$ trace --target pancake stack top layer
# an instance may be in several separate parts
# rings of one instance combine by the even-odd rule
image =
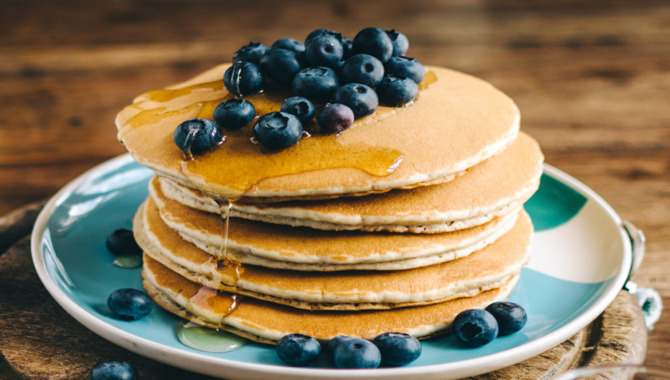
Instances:
[[[150,195],[133,220],[136,239],[144,251],[144,286],[157,303],[173,313],[206,326],[224,329],[257,341],[272,343],[288,333],[304,333],[325,341],[341,334],[369,338],[385,331],[400,331],[424,338],[447,330],[457,312],[507,298],[528,258],[532,225],[521,205],[536,191],[542,170],[542,155],[536,141],[519,131],[519,111],[507,96],[480,79],[439,67],[429,67],[414,102],[400,107],[379,107],[373,114],[357,119],[352,126],[337,135],[321,133],[314,121],[304,127],[312,133],[287,149],[271,151],[251,140],[253,123],[235,131],[226,131],[226,141],[201,155],[187,156],[173,142],[174,129],[187,118],[212,118],[214,107],[233,96],[220,81],[229,65],[221,65],[173,87],[141,94],[117,116],[118,136],[133,157],[158,175],[150,182]],[[279,110],[282,101],[292,94],[270,84],[263,93],[243,96],[254,104],[258,116]]]

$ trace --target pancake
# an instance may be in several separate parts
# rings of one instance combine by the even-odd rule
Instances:
[[[116,116],[118,136],[134,159],[159,174],[185,186],[195,188],[218,197],[253,202],[332,197],[348,194],[367,194],[442,182],[452,179],[460,173],[500,152],[517,137],[519,126],[519,111],[512,100],[487,82],[471,76],[440,67],[427,67],[428,72],[414,103],[401,107],[379,107],[375,113],[355,121],[351,127],[337,135],[322,135],[317,131],[290,148],[280,151],[268,151],[250,141],[251,126],[227,134],[226,142],[202,155],[188,161],[171,139],[175,128],[184,120],[195,117],[211,118],[216,105],[231,96],[220,81],[228,64],[218,66],[192,80],[168,89],[149,92],[139,96]],[[283,99],[291,94],[267,88],[264,93],[246,97],[253,102],[259,115],[278,110]]]
[[[345,231],[336,232],[316,230],[308,228],[276,225],[234,218],[230,219],[227,241],[227,253],[234,261],[281,269],[324,271],[356,269],[361,270],[382,270],[405,269],[443,262],[465,256],[490,244],[512,228],[517,217],[517,211],[483,225],[464,230],[439,234],[410,234]],[[192,209],[165,197],[157,187],[150,186],[151,197],[145,212],[149,217],[159,209],[161,219],[186,240],[196,245],[213,256],[222,256],[224,241],[224,222],[218,215]]]
[[[465,309],[482,308],[493,302],[503,300],[510,294],[518,278],[514,277],[501,287],[480,294],[476,296],[456,299],[430,305],[381,310],[353,311],[307,311],[241,296],[237,296],[200,285],[188,280],[156,261],[148,258],[143,268],[144,287],[157,304],[173,314],[211,328],[224,330],[258,342],[274,344],[286,334],[295,333],[306,334],[324,342],[341,335],[371,339],[384,332],[393,331],[407,333],[420,338],[447,332],[455,316]]]
[[[341,310],[384,309],[405,306],[430,304],[456,298],[473,296],[487,290],[499,287],[512,277],[517,275],[529,258],[532,225],[527,214],[522,211],[514,228],[490,245],[461,259],[414,269],[391,271],[343,271],[327,273],[272,269],[245,264],[241,269],[234,265],[220,265],[225,260],[219,260],[182,239],[179,234],[163,223],[150,199],[139,212],[134,224],[136,239],[147,255],[188,279],[209,287],[300,308],[314,310]],[[349,249],[355,250],[356,246],[352,244]]]
[[[479,225],[517,209],[537,190],[542,171],[543,156],[537,142],[525,133],[520,133],[518,138],[504,151],[468,170],[466,174],[446,183],[407,190],[395,190],[384,194],[319,201],[287,202],[272,204],[255,204],[235,203],[231,209],[231,216],[264,222],[329,230],[350,230],[431,233],[454,231]],[[204,193],[178,184],[167,179],[160,179],[160,188],[164,195],[187,206],[220,215],[220,207],[214,198]]]

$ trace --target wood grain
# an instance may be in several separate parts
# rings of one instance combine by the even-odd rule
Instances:
[[[548,0],[539,2],[470,0],[405,2],[337,0],[318,2],[303,0],[241,2],[207,0],[187,1],[83,1],[7,0],[0,4],[0,214],[48,197],[81,172],[125,150],[116,140],[114,118],[119,109],[141,92],[180,81],[215,64],[229,60],[234,50],[251,40],[269,43],[282,36],[300,39],[313,29],[327,27],[351,36],[359,29],[371,25],[402,31],[411,39],[410,55],[425,63],[446,66],[482,77],[511,95],[522,110],[522,128],[539,140],[549,163],[579,179],[602,196],[621,216],[643,229],[648,239],[646,259],[635,278],[640,286],[653,286],[661,292],[667,311],[670,307],[670,136],[670,3],[661,0],[633,1],[624,0],[606,1]],[[650,334],[647,363],[661,365],[670,363],[670,320],[665,316]]]

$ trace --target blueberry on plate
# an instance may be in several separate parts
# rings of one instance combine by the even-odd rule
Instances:
[[[286,363],[292,366],[306,366],[315,360],[319,355],[321,347],[317,340],[307,335],[301,334],[287,334],[278,341],[276,348],[276,352],[279,358]]]
[[[224,72],[223,82],[227,90],[234,94],[239,96],[256,93],[263,90],[265,82],[264,77],[259,68],[255,63],[244,61],[237,61]]]
[[[494,340],[498,333],[498,325],[496,320],[492,314],[482,309],[468,309],[458,314],[454,320],[452,326],[453,333],[456,339],[461,342],[464,346],[472,348],[479,347],[487,344]]]
[[[336,74],[331,68],[323,66],[315,66],[306,68],[298,72],[293,79],[292,86],[293,92],[297,95],[308,99],[315,103],[320,104],[324,103],[331,99],[335,92],[339,87],[339,81]]]
[[[256,140],[268,148],[278,150],[287,148],[298,142],[302,136],[303,130],[302,124],[296,116],[285,112],[272,112],[259,118],[255,124],[253,129]]]
[[[499,328],[498,336],[503,336],[511,334],[520,330],[524,327],[527,321],[527,314],[524,308],[518,304],[506,301],[508,302],[495,302],[486,307],[485,310],[491,313],[497,321]]]
[[[269,48],[268,46],[261,43],[255,42],[250,42],[249,44],[244,46],[238,50],[233,54],[233,62],[244,61],[251,62],[257,64],[259,64],[261,58]]]
[[[391,40],[393,48],[392,56],[400,56],[405,54],[409,47],[409,41],[407,37],[403,34],[392,29],[393,30],[387,30],[385,31]]]
[[[114,290],[108,297],[107,304],[112,313],[122,319],[131,321],[141,319],[150,313],[153,307],[153,300],[144,292],[136,289],[128,288]]]
[[[339,335],[329,341],[326,348],[329,355],[332,357],[337,346],[341,343],[348,340],[353,339],[355,339],[351,337],[346,335]]]
[[[367,340],[356,338],[352,338],[352,339],[344,341],[337,345],[333,354],[333,363],[337,368],[360,369],[370,369],[377,368],[381,361],[381,354],[379,349],[371,342]]]
[[[305,47],[303,43],[291,38],[282,38],[275,41],[271,46],[273,48],[279,48],[288,50],[292,51],[296,53],[301,53],[305,51]]]
[[[323,33],[308,40],[305,45],[305,56],[307,61],[314,66],[325,66],[333,68],[339,67],[344,53],[344,50],[341,42],[337,35],[327,33]]]
[[[245,126],[252,121],[256,114],[256,110],[252,103],[245,99],[233,98],[220,103],[213,111],[213,120],[221,127],[230,130],[235,130]]]
[[[296,73],[300,71],[303,67],[303,65],[297,54],[293,51],[280,48],[270,48],[263,56],[260,61],[260,67],[265,76],[282,84],[290,85]]]
[[[224,138],[222,132],[213,120],[205,119],[190,119],[181,123],[175,130],[173,134],[173,138],[176,144],[181,150],[187,154],[199,155],[205,152],[215,146],[221,144]]]
[[[333,97],[333,102],[347,105],[354,113],[355,118],[359,118],[373,113],[377,109],[379,102],[377,94],[372,88],[363,84],[355,83],[350,83],[342,86],[336,91]]]
[[[360,83],[375,88],[381,81],[385,72],[384,65],[376,58],[367,54],[356,54],[347,59],[343,64],[340,71],[340,76],[343,83]]]
[[[404,366],[416,360],[421,354],[422,350],[422,346],[418,339],[406,333],[388,332],[380,335],[373,339],[373,343],[380,349],[383,364],[387,366]]]
[[[329,133],[339,133],[350,127],[353,123],[355,118],[352,110],[348,106],[337,103],[329,103],[321,110],[317,118],[317,121],[322,131]]]
[[[404,56],[393,56],[384,65],[386,75],[404,76],[410,78],[418,84],[425,78],[425,67],[418,60]]]
[[[377,87],[377,93],[381,104],[396,107],[401,106],[414,100],[418,93],[418,85],[412,79],[405,77],[388,76],[387,74]]]
[[[298,96],[294,96],[285,100],[281,106],[280,111],[292,114],[298,118],[303,125],[304,125],[313,119],[315,114],[315,108],[312,102],[307,98]]]
[[[98,363],[91,370],[89,374],[89,380],[134,380],[138,379],[138,372],[130,363],[123,361],[111,360]]]
[[[105,244],[108,250],[115,255],[125,255],[129,254],[134,255],[141,256],[143,251],[142,250],[137,243],[131,230],[122,228],[123,229],[117,229],[106,238]]]
[[[369,27],[360,31],[353,39],[353,54],[368,54],[374,56],[384,63],[393,55],[393,43],[387,33],[381,29],[374,27]]]

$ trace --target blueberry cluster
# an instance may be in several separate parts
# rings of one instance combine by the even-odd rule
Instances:
[[[421,343],[415,338],[405,333],[389,332],[380,335],[371,341],[342,335],[336,337],[329,341],[326,348],[329,356],[337,368],[356,369],[367,369],[376,368],[381,365],[391,367],[404,366],[414,361],[420,356],[422,349]],[[283,337],[278,343],[276,349],[277,354],[281,360],[290,365],[297,366],[306,366],[317,358],[321,350],[321,346],[317,340],[304,334],[290,334]]]
[[[508,335],[521,330],[527,321],[527,312],[519,305],[512,302],[495,302],[483,309],[470,309],[459,313],[453,321],[452,328],[455,338],[465,346],[471,348],[483,346],[493,341],[496,337]]]
[[[405,35],[394,30],[385,31],[374,27],[369,27],[362,30],[351,40],[332,30],[320,29],[311,32],[303,43],[292,38],[281,38],[269,46],[254,41],[234,52],[231,66],[224,72],[223,83],[229,91],[239,97],[262,92],[269,81],[291,89],[294,95],[283,103],[280,111],[262,116],[256,121],[253,130],[256,140],[270,149],[284,149],[294,144],[302,138],[305,125],[315,119],[323,133],[339,133],[351,126],[355,119],[372,114],[380,104],[395,107],[410,103],[418,93],[418,84],[425,78],[425,68],[420,62],[405,55],[410,43]],[[222,103],[214,113],[214,123],[199,119],[188,120],[178,127],[174,134],[175,143],[187,154],[200,154],[223,141],[219,128],[236,129],[249,124],[255,117],[255,110],[249,101],[238,98]]]

